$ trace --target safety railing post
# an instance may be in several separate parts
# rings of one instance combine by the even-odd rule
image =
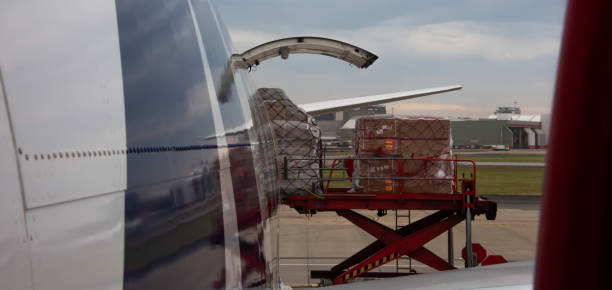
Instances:
[[[288,159],[285,155],[283,162],[283,167],[284,165],[283,172],[283,176],[284,180],[287,180],[288,178]]]

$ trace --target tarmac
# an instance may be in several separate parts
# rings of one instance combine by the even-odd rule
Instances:
[[[280,211],[280,274],[284,284],[292,286],[308,285],[319,282],[319,279],[309,279],[309,270],[328,270],[333,266],[356,252],[375,240],[372,236],[333,212],[319,212],[309,218],[286,206],[281,206]],[[476,217],[472,224],[472,239],[474,243],[479,243],[491,254],[503,255],[508,261],[517,261],[534,260],[535,256],[540,209],[540,197],[488,196],[487,198],[498,202],[498,212],[496,220],[490,222],[483,216]],[[374,270],[382,272],[409,271],[395,267],[409,267],[420,273],[436,271],[413,260],[403,258],[398,262],[394,261]],[[464,262],[461,258],[461,250],[465,245],[465,221],[453,227],[454,245],[454,265],[459,268],[463,268]],[[447,234],[442,234],[424,246],[446,260],[448,256]],[[360,210],[358,212],[395,229],[395,211],[389,211],[387,215],[380,218],[376,216],[376,211]],[[400,211],[399,215],[410,215],[410,221],[416,221],[434,211]],[[398,225],[402,226],[408,223],[408,217],[398,217]]]

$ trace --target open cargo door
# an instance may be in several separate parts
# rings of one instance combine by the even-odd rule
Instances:
[[[248,68],[258,65],[265,60],[278,56],[286,60],[290,54],[302,53],[309,54],[320,54],[340,59],[361,68],[366,68],[374,62],[378,57],[370,52],[350,44],[336,40],[318,37],[294,37],[290,38],[285,38],[272,41],[262,44],[250,49],[241,54],[233,54],[231,59],[233,68]]]

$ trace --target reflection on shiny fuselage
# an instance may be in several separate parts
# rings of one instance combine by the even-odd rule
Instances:
[[[238,232],[228,234],[238,237],[239,253],[228,253],[238,257],[240,270],[230,272],[241,274],[241,287],[278,287],[278,224],[275,217],[278,199],[273,148],[265,114],[259,113],[244,81],[245,73],[228,71],[229,50],[228,35],[210,3],[204,0],[177,0],[167,1],[147,0],[121,1],[117,0],[117,11],[125,103],[127,146],[127,189],[125,195],[125,240],[124,289],[190,289],[227,287],[227,252],[228,222],[235,222]],[[235,205],[235,221],[228,221],[222,201],[223,197],[232,199]],[[222,192],[224,178],[231,182],[232,191]],[[217,96],[210,96],[206,82],[212,82]],[[206,60],[202,60],[198,31],[205,49]],[[216,132],[214,124],[220,121],[225,132]],[[213,110],[220,110],[222,120],[214,120]],[[211,75],[207,75],[203,62],[209,63]],[[229,159],[229,177],[223,172]],[[216,97],[217,102],[211,102],[211,97]]]

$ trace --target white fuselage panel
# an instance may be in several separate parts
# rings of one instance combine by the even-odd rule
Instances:
[[[124,224],[124,191],[100,196],[68,202],[56,205],[28,210],[27,215],[28,229],[32,238],[30,242],[34,283],[37,289],[122,289],[123,282]]]
[[[121,289],[123,285],[125,198],[127,172],[125,114],[115,1],[83,1],[73,0],[51,1],[16,1],[3,1],[0,11],[0,69],[4,88],[0,113],[0,151],[2,163],[0,167],[0,270],[0,289]]]
[[[34,1],[17,1],[4,5],[0,13],[0,62],[21,165],[26,207],[32,208],[124,190],[126,186],[125,127],[125,115],[115,1],[48,1],[38,0]]]
[[[22,198],[20,189],[18,172],[12,136],[8,119],[2,87],[2,82],[0,84],[0,196],[0,288],[5,289],[32,289],[30,261],[28,251],[28,238],[26,232]]]

